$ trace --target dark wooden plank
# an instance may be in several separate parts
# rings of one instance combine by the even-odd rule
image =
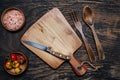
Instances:
[[[9,7],[14,6],[18,7],[24,11],[26,18],[26,23],[23,29],[17,32],[13,33],[8,31],[4,29],[1,23],[0,24],[0,73],[0,80],[49,80],[119,80],[120,78],[120,55],[119,57],[120,51],[119,52],[120,46],[120,22],[120,1],[118,0],[99,0],[95,1],[91,0],[25,0],[27,1],[20,0],[16,0],[12,1],[8,0],[1,0],[0,3],[0,15],[2,14],[3,10]],[[20,39],[21,37],[28,28],[40,17],[49,10],[54,7],[58,7],[62,12],[68,21],[72,26],[72,28],[76,31],[80,38],[81,38],[81,36],[74,26],[71,19],[69,15],[70,12],[71,14],[71,9],[76,10],[78,11],[85,35],[88,40],[92,46],[93,49],[97,57],[97,54],[95,44],[93,38],[92,33],[89,27],[83,22],[82,17],[82,10],[85,5],[89,5],[93,10],[95,13],[95,26],[96,32],[100,40],[104,50],[106,57],[106,59],[100,63],[104,66],[103,68],[96,72],[92,72],[90,71],[82,77],[76,76],[72,70],[69,64],[66,62],[57,69],[55,71],[33,53],[26,48],[20,43]],[[24,52],[27,56],[29,60],[29,66],[26,72],[19,76],[12,76],[8,74],[5,72],[3,67],[4,61],[4,56],[5,56],[13,51],[20,51]],[[76,51],[75,56],[78,60],[87,61],[85,60],[89,61],[88,56],[85,49],[84,45],[84,43],[80,49]]]

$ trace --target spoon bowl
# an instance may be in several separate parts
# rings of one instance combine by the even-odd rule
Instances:
[[[90,26],[94,24],[94,14],[91,9],[87,6],[85,6],[83,12],[84,16],[83,14],[83,18],[88,25]]]

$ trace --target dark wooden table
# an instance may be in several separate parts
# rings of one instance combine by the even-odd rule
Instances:
[[[120,80],[120,30],[120,1],[118,0],[96,0],[98,1],[92,0],[1,0],[0,3],[0,16],[5,9],[11,7],[17,7],[21,9],[22,9],[25,14],[26,18],[26,24],[25,24],[23,29],[17,32],[10,32],[3,28],[2,24],[0,22],[0,80]],[[97,57],[97,53],[92,33],[89,27],[83,22],[82,17],[82,10],[85,5],[89,5],[93,10],[95,13],[95,29],[98,36],[103,47],[106,58],[104,61],[100,61],[100,62],[104,67],[101,69],[95,72],[90,71],[88,72],[83,76],[76,76],[67,62],[63,63],[59,68],[55,70],[50,67],[43,61],[33,53],[30,51],[20,43],[20,39],[21,37],[28,28],[44,14],[48,11],[54,7],[58,7],[64,15],[72,27],[79,36],[81,39],[81,36],[79,32],[78,32],[73,24],[71,19],[69,13],[71,13],[71,9],[76,10],[79,12],[80,19],[83,26],[84,33],[86,37],[90,43]],[[4,66],[4,57],[13,51],[15,52],[20,51],[24,52],[26,56],[27,56],[29,61],[29,65],[26,71],[22,75],[16,76],[9,75],[4,69],[3,64]],[[87,53],[84,44],[73,54],[79,60],[85,61],[89,61]]]

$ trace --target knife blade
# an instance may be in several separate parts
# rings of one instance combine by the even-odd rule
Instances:
[[[30,46],[31,46],[44,51],[47,52],[52,55],[61,59],[66,60],[70,60],[70,56],[66,55],[63,54],[55,51],[52,51],[51,48],[41,44],[38,44],[38,43],[26,40],[23,40],[23,42]]]

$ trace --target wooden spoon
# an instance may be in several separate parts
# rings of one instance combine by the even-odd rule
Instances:
[[[104,54],[103,49],[99,40],[95,31],[94,24],[94,13],[91,9],[90,7],[86,6],[83,8],[83,18],[85,22],[91,29],[93,33],[96,45],[98,53],[99,58],[100,60],[104,60],[105,59],[105,55]]]

